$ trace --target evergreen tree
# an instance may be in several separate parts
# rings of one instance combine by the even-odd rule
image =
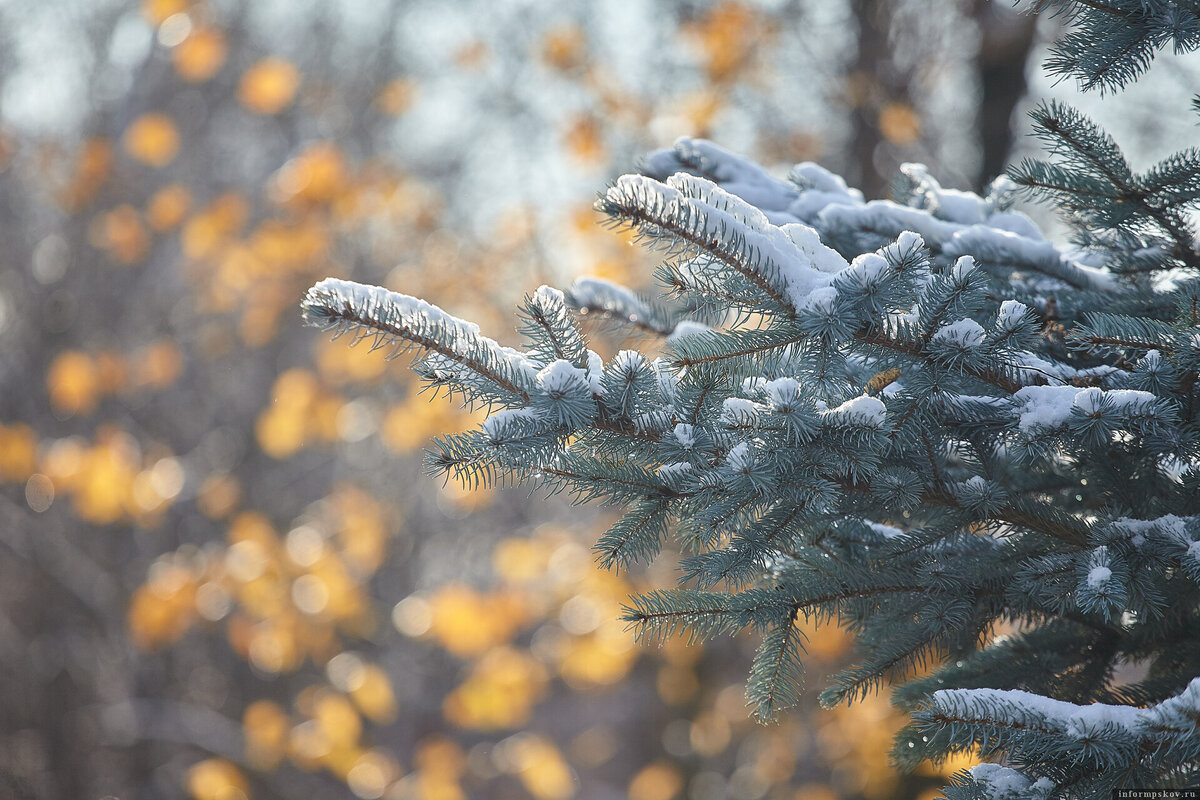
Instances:
[[[641,174],[622,176],[596,203],[609,220],[667,254],[658,274],[665,297],[652,301],[604,281],[583,280],[566,293],[541,286],[520,309],[526,350],[503,347],[472,326],[416,298],[332,278],[315,285],[302,305],[308,322],[384,347],[422,350],[418,370],[430,385],[492,409],[481,429],[441,438],[428,458],[431,471],[467,482],[523,482],[625,507],[625,514],[596,544],[598,562],[612,569],[653,558],[672,534],[687,552],[681,585],[632,599],[627,618],[645,640],[682,632],[696,639],[752,628],[762,636],[747,693],[758,716],[769,720],[798,697],[804,648],[797,617],[844,624],[856,634],[862,661],[835,677],[822,702],[850,702],[892,680],[895,700],[913,712],[893,754],[903,768],[972,748],[997,761],[959,774],[945,791],[949,798],[1100,798],[1135,789],[1177,789],[1200,777],[1200,280],[1192,213],[1200,200],[1200,150],[1181,152],[1139,175],[1101,128],[1070,108],[1046,103],[1032,115],[1052,159],[1025,162],[981,196],[942,188],[922,165],[905,165],[892,200],[867,201],[839,177],[810,162],[795,166],[786,182],[704,140],[686,140],[648,157]],[[1137,76],[1162,46],[1187,51],[1200,45],[1200,3],[1065,0],[1036,4],[1066,15],[1072,26],[1048,66],[1089,88],[1118,89]],[[588,347],[575,315],[599,316],[666,339],[660,358],[624,349],[606,363]],[[1020,189],[1056,203],[1073,227],[1073,244],[1055,245],[1010,204]]]

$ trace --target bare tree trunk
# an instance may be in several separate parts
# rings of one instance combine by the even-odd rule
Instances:
[[[884,150],[884,142],[879,122],[880,113],[883,102],[907,102],[909,78],[893,69],[889,36],[892,18],[891,4],[874,0],[850,0],[852,18],[858,22],[857,54],[850,73],[847,77],[847,93],[852,109],[851,163],[846,171],[851,184],[861,187],[868,199],[881,197],[887,193],[889,170],[881,163]]]
[[[981,153],[980,167],[975,182],[981,188],[1006,169],[1014,141],[1013,111],[1027,90],[1026,67],[1034,39],[1036,19],[1032,14],[1019,14],[1008,7],[992,0],[973,0],[971,11],[978,24],[980,39],[977,67],[980,84],[980,100],[977,120]]]

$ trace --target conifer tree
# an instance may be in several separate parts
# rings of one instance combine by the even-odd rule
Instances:
[[[302,306],[308,322],[377,346],[424,353],[417,367],[429,385],[491,410],[480,429],[438,439],[429,457],[430,471],[466,482],[520,482],[624,507],[624,515],[595,545],[600,565],[618,569],[653,558],[672,535],[685,551],[681,584],[632,599],[626,618],[645,640],[683,633],[697,640],[750,628],[762,636],[746,692],[757,716],[769,720],[798,698],[804,650],[798,617],[844,625],[856,634],[861,661],[833,678],[822,703],[851,702],[890,680],[895,702],[911,710],[912,722],[897,738],[893,757],[902,768],[970,749],[993,761],[954,776],[947,798],[1108,798],[1121,791],[1180,789],[1200,777],[1200,261],[1192,218],[1200,199],[1200,150],[1183,151],[1141,174],[1133,171],[1113,140],[1077,111],[1049,102],[1032,114],[1050,158],[1025,161],[981,196],[943,188],[922,165],[904,165],[893,200],[867,201],[839,177],[810,162],[797,165],[785,181],[707,141],[683,139],[607,189],[596,204],[607,219],[666,254],[657,274],[664,295],[654,301],[600,280],[580,280],[567,292],[540,286],[520,309],[524,350],[503,347],[469,324],[415,298],[334,278],[313,286]],[[1034,5],[1065,15],[1071,25],[1047,67],[1088,87],[1116,91],[1134,79],[1164,46],[1183,52],[1200,46],[1200,3],[1144,0],[1048,0]],[[604,318],[665,339],[660,358],[625,349],[606,362],[588,347],[577,314]],[[1074,241],[1056,245],[1010,203],[1021,191],[1056,204],[1071,225]]]

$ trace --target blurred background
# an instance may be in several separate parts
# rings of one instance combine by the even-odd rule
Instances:
[[[774,800],[928,798],[963,761],[898,776],[885,757],[899,719],[882,696],[829,712],[814,707],[824,676],[852,659],[851,643],[837,630],[809,631],[809,699],[772,727],[748,719],[742,687],[754,641],[637,646],[616,617],[630,592],[676,580],[670,555],[645,572],[615,575],[594,568],[589,546],[611,517],[517,490],[466,492],[424,477],[419,452],[431,436],[480,421],[415,387],[405,366],[300,327],[297,302],[312,281],[334,274],[425,297],[516,345],[512,309],[523,293],[586,273],[649,289],[650,258],[596,223],[593,196],[646,152],[684,135],[706,136],[777,169],[816,159],[880,198],[900,161],[925,161],[946,186],[978,189],[1033,144],[1022,139],[1024,107],[1049,94],[1084,104],[1143,162],[1195,138],[1185,107],[1196,63],[1164,59],[1134,91],[1099,105],[1037,75],[1055,24],[977,0],[598,0],[144,0],[0,0],[0,723],[0,798],[270,800],[301,797]],[[597,330],[596,350],[622,347]]]

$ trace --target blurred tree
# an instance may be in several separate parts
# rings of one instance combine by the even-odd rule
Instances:
[[[1004,173],[1011,161],[1016,129],[1015,111],[1026,93],[1026,75],[1039,17],[1018,13],[1013,7],[986,0],[973,0],[971,9],[980,37],[976,62],[980,85],[979,110],[977,125],[981,153],[973,187],[979,189],[984,187],[995,177]]]

